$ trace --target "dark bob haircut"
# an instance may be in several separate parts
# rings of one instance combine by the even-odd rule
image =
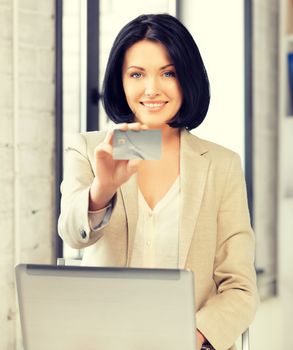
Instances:
[[[157,41],[165,46],[175,67],[177,77],[182,90],[183,100],[179,112],[169,121],[168,125],[175,128],[185,128],[191,130],[201,124],[207,114],[210,98],[209,80],[200,54],[198,48],[191,35],[181,22],[171,15],[165,14],[150,14],[148,15],[141,15],[124,26],[117,36],[113,44],[109,57],[103,85],[103,102],[105,110],[110,119],[116,123],[130,122],[134,122],[134,116],[128,105],[123,87],[122,78],[122,67],[126,50],[138,41],[145,40]]]

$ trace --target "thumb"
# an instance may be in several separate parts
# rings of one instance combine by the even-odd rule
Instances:
[[[127,166],[127,171],[132,175],[138,171],[139,165],[140,164],[142,160],[139,160],[135,159],[133,160],[129,160]]]

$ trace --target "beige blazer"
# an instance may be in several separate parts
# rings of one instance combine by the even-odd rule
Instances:
[[[179,267],[193,270],[195,279],[196,319],[198,328],[207,338],[216,350],[226,350],[232,347],[236,339],[252,322],[258,302],[254,264],[255,243],[248,212],[245,183],[239,156],[230,150],[192,135],[187,130],[182,130],[180,140],[180,180],[181,198],[179,252]],[[136,176],[134,176],[119,189],[110,221],[102,230],[92,232],[88,222],[88,203],[89,189],[94,177],[93,168],[94,149],[103,139],[105,134],[100,131],[77,135],[66,150],[64,180],[61,186],[62,195],[60,216],[58,225],[60,235],[66,243],[75,248],[84,248],[83,265],[112,266],[128,266],[130,261],[137,221],[137,189]]]

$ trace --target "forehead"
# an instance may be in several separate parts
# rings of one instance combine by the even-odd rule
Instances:
[[[133,65],[140,66],[148,66],[152,65],[156,66],[157,65],[161,67],[167,64],[173,63],[167,49],[164,45],[159,42],[147,40],[141,40],[132,45],[125,53],[124,60],[124,66],[129,66]]]

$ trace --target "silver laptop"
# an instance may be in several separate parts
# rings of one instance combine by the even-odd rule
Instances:
[[[185,270],[153,269],[107,268],[41,265],[17,265],[16,270],[16,276],[23,340],[25,350],[166,350],[195,350],[196,344],[196,335],[193,278],[192,272]]]

